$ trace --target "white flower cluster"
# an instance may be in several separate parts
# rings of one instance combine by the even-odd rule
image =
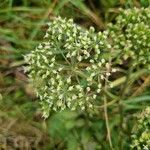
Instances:
[[[42,104],[44,113],[44,117],[48,116],[51,109],[55,111],[60,111],[68,108],[72,110],[88,110],[93,109],[93,105],[98,102],[102,88],[102,86],[107,77],[111,75],[111,67],[108,62],[108,58],[103,55],[104,51],[107,53],[107,48],[111,46],[106,43],[106,35],[100,32],[96,34],[92,26],[89,30],[85,30],[75,24],[74,24],[72,19],[67,20],[59,17],[52,22],[48,24],[49,28],[48,28],[44,38],[44,42],[40,43],[37,48],[24,58],[29,65],[26,69],[29,73],[29,77],[32,81]],[[108,73],[108,67],[110,71]]]
[[[133,129],[132,138],[132,142],[131,147],[132,149],[143,150],[149,150],[150,148],[150,107],[147,107],[146,109],[142,111],[143,112],[137,115],[137,120],[138,120],[136,124]]]
[[[150,8],[142,9],[135,8],[133,9],[121,10],[119,15],[116,20],[116,24],[109,24],[108,27],[109,34],[112,42],[112,47],[116,53],[118,53],[117,61],[121,64],[122,64],[124,60],[131,60],[133,66],[140,66],[142,67],[143,65],[149,68],[150,70]]]

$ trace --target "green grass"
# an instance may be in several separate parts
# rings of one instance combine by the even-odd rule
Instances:
[[[131,88],[134,93],[127,98],[126,97],[121,100],[121,106],[123,109],[122,115],[118,108],[118,100],[122,97],[117,97],[115,94],[107,93],[111,101],[109,101],[107,105],[109,129],[110,131],[110,139],[108,138],[105,119],[107,119],[103,112],[103,106],[99,108],[96,116],[89,116],[75,112],[66,111],[61,113],[52,113],[49,119],[45,120],[42,117],[39,101],[36,97],[34,90],[30,84],[26,74],[23,71],[23,67],[24,63],[23,56],[33,50],[37,44],[41,41],[47,27],[46,22],[54,19],[54,16],[59,15],[68,18],[73,18],[75,22],[83,27],[87,28],[91,25],[95,27],[97,31],[106,29],[106,23],[113,21],[118,14],[118,8],[148,7],[150,3],[150,0],[136,0],[132,1],[128,0],[94,0],[96,1],[88,0],[19,0],[0,0],[0,147],[6,149],[15,148],[14,139],[24,142],[22,149],[25,149],[25,143],[28,143],[26,147],[35,147],[41,150],[53,149],[64,150],[62,149],[75,150],[79,149],[88,150],[86,149],[95,150],[104,149],[124,150],[129,149],[130,137],[132,128],[135,121],[133,115],[150,104],[150,86],[149,71],[146,76],[142,74],[142,70],[135,74],[131,74],[133,81],[137,83]],[[127,76],[122,76],[112,84],[116,86],[126,82]],[[123,123],[118,127],[120,123],[120,115]],[[7,144],[3,141],[1,139],[6,139],[8,140]],[[128,84],[126,88],[128,94]],[[32,144],[32,142],[37,142],[37,144]],[[21,149],[21,143],[18,147]],[[127,74],[126,70],[122,71]],[[112,146],[111,145],[109,140],[111,140]]]

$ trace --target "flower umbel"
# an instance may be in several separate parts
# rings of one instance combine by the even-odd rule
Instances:
[[[50,110],[61,111],[67,108],[74,110],[88,110],[93,109],[93,107],[97,102],[102,89],[102,84],[104,83],[105,77],[110,75],[110,73],[106,71],[108,63],[108,58],[105,58],[103,54],[109,46],[105,40],[105,36],[100,31],[97,35],[93,27],[91,27],[88,31],[75,24],[71,18],[69,20],[58,17],[52,22],[48,23],[49,28],[47,30],[43,42],[40,43],[35,50],[31,51],[29,55],[25,56],[26,61],[30,67],[28,67],[29,76],[36,90],[37,94],[41,101],[44,112],[44,117],[48,117]]]
[[[150,9],[148,8],[143,9],[145,8],[137,9],[139,8],[135,8],[131,9],[121,10],[119,15],[116,19],[116,23],[114,24],[109,24],[108,27],[108,32],[112,43],[112,47],[114,50],[118,55],[116,58],[119,64],[123,64],[127,59],[128,63],[131,62],[133,67],[137,66],[144,67],[150,69]]]
[[[132,142],[131,147],[132,149],[143,150],[149,150],[150,148],[150,107],[147,107],[146,109],[139,114],[138,115],[137,120],[138,118],[137,124],[134,126],[132,136]]]

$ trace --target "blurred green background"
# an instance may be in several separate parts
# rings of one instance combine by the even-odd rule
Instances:
[[[23,56],[35,48],[35,47],[42,39],[46,29],[47,29],[46,22],[54,19],[54,16],[60,16],[68,18],[73,18],[76,23],[86,28],[93,25],[97,31],[104,31],[108,22],[113,22],[118,13],[119,8],[148,7],[150,4],[150,0],[0,0],[0,149],[20,149],[59,150],[67,149],[68,150],[107,150],[111,149],[109,146],[104,116],[100,110],[100,115],[91,117],[75,112],[69,112],[55,113],[51,114],[50,118],[46,120],[43,119],[38,99],[37,99],[33,89],[28,80],[27,76],[23,71],[24,61]],[[127,125],[129,130],[124,133],[122,133],[118,127],[119,118],[119,114],[116,113],[114,108],[114,112],[108,112],[111,114],[110,119],[110,128],[114,150],[129,149],[130,137],[130,131],[134,121],[131,115],[126,114],[125,122],[131,121]],[[144,107],[143,105],[131,105],[129,109],[132,109],[132,113],[136,112]],[[149,88],[147,87],[144,91],[145,93],[149,93]],[[149,97],[142,96],[142,98],[147,100]],[[122,134],[123,139],[120,139],[120,134]]]

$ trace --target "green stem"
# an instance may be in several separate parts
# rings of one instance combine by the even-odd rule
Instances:
[[[121,150],[123,150],[123,140],[122,140],[124,132],[122,131],[124,131],[123,126],[124,112],[124,108],[122,104],[122,100],[124,99],[126,92],[126,90],[128,86],[129,81],[130,81],[133,69],[133,67],[130,67],[128,72],[127,73],[127,77],[126,75],[125,80],[123,88],[121,90],[121,96],[118,100],[118,105],[120,117],[120,143],[119,141]]]

